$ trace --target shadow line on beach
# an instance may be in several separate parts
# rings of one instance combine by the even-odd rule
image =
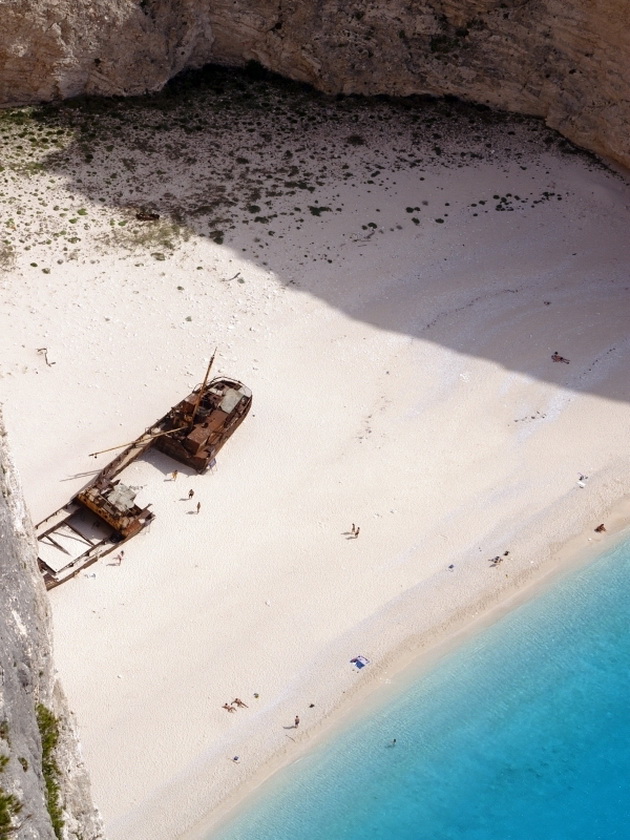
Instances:
[[[32,116],[38,126],[75,134],[68,147],[46,153],[42,168],[64,178],[68,190],[93,204],[121,210],[121,227],[114,227],[106,247],[147,250],[153,259],[166,262],[190,234],[207,238],[275,275],[287,286],[322,299],[354,319],[450,348],[461,356],[485,358],[506,369],[577,392],[587,392],[626,402],[630,395],[624,376],[600,376],[606,366],[614,366],[630,320],[629,284],[623,268],[630,260],[630,248],[619,241],[619,229],[601,223],[596,238],[584,232],[598,220],[587,215],[571,234],[572,202],[567,183],[559,187],[543,169],[526,176],[532,182],[528,194],[516,193],[515,171],[535,170],[530,161],[553,153],[609,180],[612,191],[625,189],[618,178],[603,174],[601,165],[537,121],[447,100],[328,97],[294,83],[214,67],[173,80],[161,94],[127,100],[84,99],[40,108]],[[567,211],[561,242],[545,231],[561,204]],[[357,293],[356,266],[361,253],[370,254]],[[535,242],[523,220],[534,215],[542,232]],[[210,282],[249,283],[242,270]],[[341,184],[365,207],[344,207]],[[553,352],[569,360],[569,365],[555,365]],[[403,186],[415,183],[413,204]],[[585,330],[599,341],[582,341]],[[581,203],[591,186],[587,176]],[[563,346],[556,346],[557,336],[565,334]],[[568,315],[576,326],[567,330]]]

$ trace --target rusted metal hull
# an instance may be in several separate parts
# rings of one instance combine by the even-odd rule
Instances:
[[[252,400],[251,391],[236,379],[217,378],[197,388],[105,466],[98,475],[63,507],[38,524],[35,529],[38,542],[38,563],[48,590],[73,577],[144,529],[155,518],[148,506],[142,508],[135,504],[135,493],[116,477],[152,446],[199,473],[203,473],[213,463],[217,453],[245,418],[250,409]]]
[[[38,542],[38,564],[47,589],[51,589],[76,575],[121,545],[149,524],[154,515],[147,509],[140,511],[132,528],[125,534],[79,502],[77,495],[68,504],[54,513],[36,527],[36,535]]]
[[[205,472],[212,463],[221,448],[246,417],[251,407],[252,399],[251,391],[239,381],[225,378],[218,378],[211,381],[203,390],[197,390],[171,410],[156,426],[165,431],[169,429],[178,430],[171,433],[155,439],[156,448],[199,473]],[[187,419],[191,417],[195,413],[193,427],[187,426]]]

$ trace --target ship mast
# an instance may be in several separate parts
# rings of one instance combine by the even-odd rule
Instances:
[[[88,457],[96,457],[101,454],[119,449],[128,446],[142,446],[151,440],[153,440],[161,436],[169,435],[187,428],[186,426],[181,426],[181,427],[149,435],[148,437],[141,436],[141,437],[135,440],[91,453],[88,454]]]
[[[209,362],[202,386],[201,386],[197,400],[190,419],[190,426],[192,427],[204,393],[208,380],[210,372],[212,366],[217,352],[217,347],[215,350]]]

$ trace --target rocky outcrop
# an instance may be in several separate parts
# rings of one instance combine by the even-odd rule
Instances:
[[[89,782],[81,760],[74,725],[55,674],[52,658],[50,614],[43,582],[37,568],[34,539],[14,469],[6,450],[4,429],[0,417],[0,838],[18,837],[22,840],[97,840],[102,837],[101,822],[91,802]]]
[[[90,0],[3,0],[0,39],[0,104],[34,103],[85,94],[126,95],[159,90],[173,74],[211,62],[239,67],[252,59],[276,72],[331,93],[451,95],[497,108],[540,116],[574,142],[630,167],[630,8],[625,0]]]

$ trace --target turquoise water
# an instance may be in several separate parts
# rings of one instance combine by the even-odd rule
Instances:
[[[381,708],[273,778],[232,822],[208,836],[213,840],[464,840],[605,840],[630,837],[630,546],[629,542],[556,584],[554,588],[514,611],[442,661]]]

